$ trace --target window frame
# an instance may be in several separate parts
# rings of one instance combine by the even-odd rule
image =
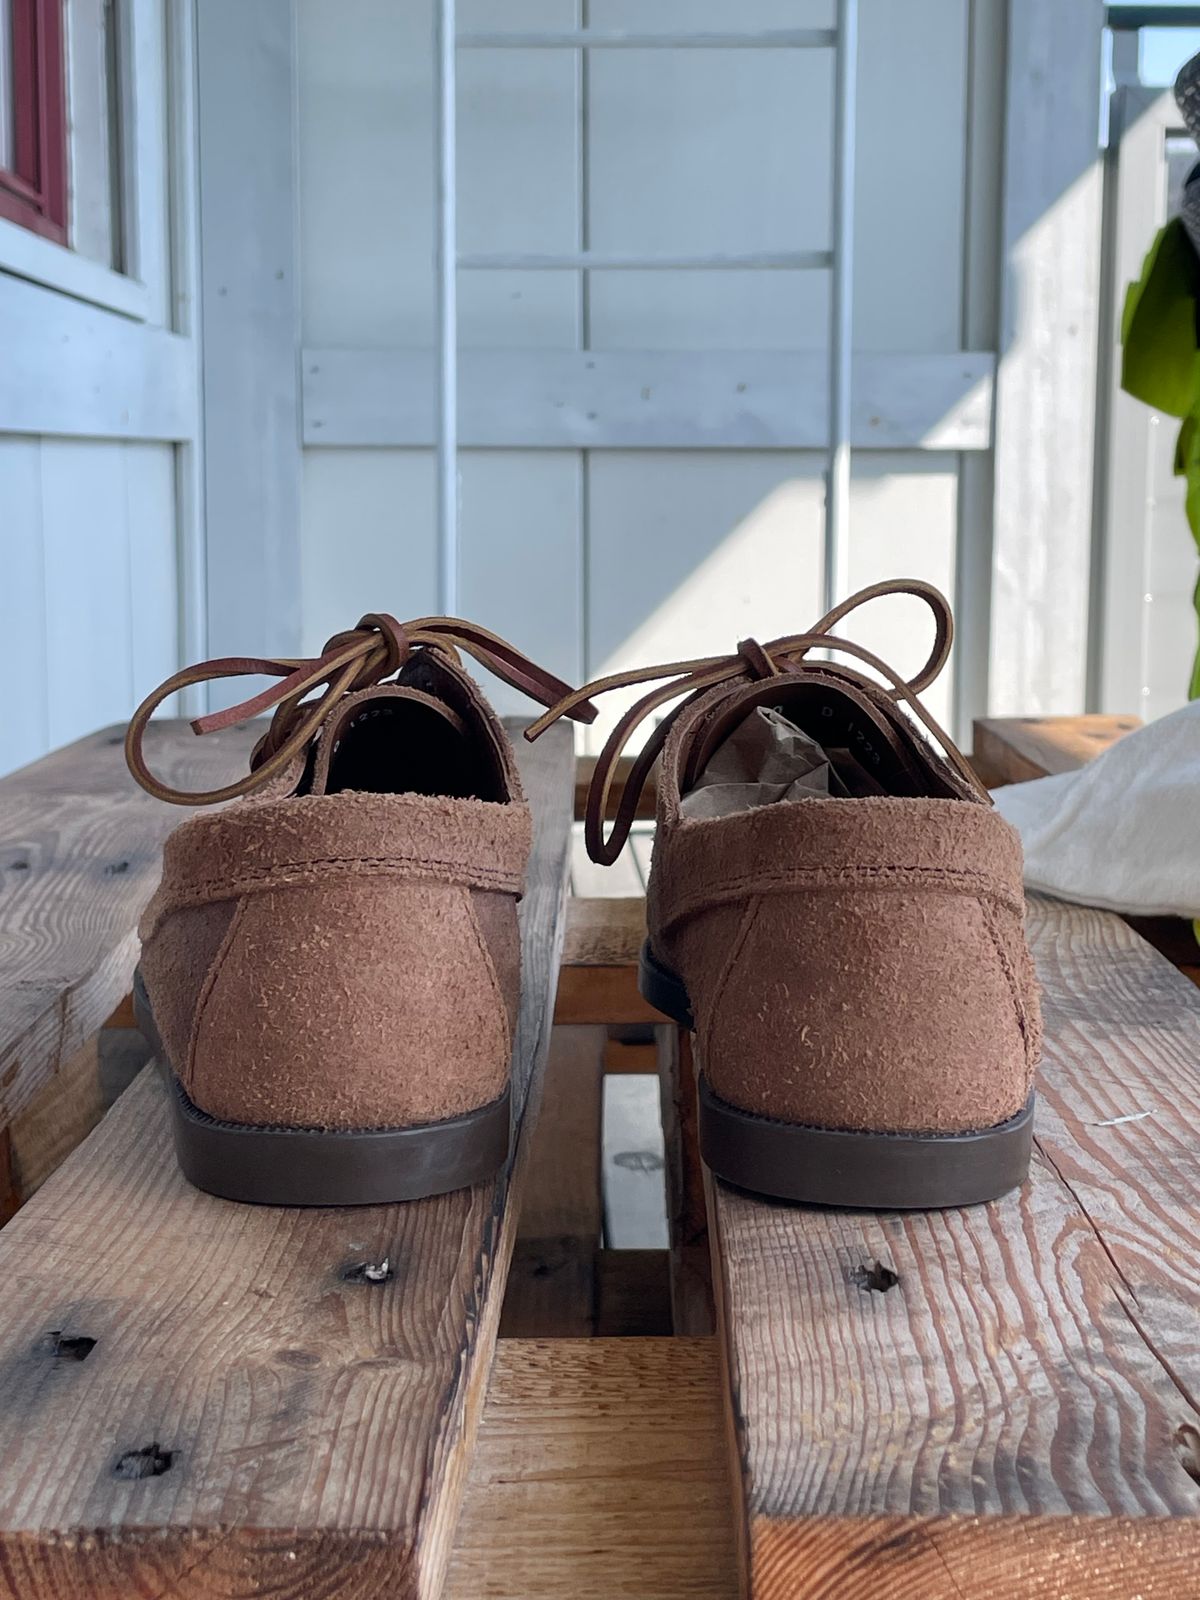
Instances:
[[[68,232],[67,125],[63,0],[11,0],[14,168],[0,168],[0,216],[56,243],[66,245]]]

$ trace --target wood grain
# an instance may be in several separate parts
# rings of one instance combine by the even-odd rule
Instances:
[[[637,986],[637,960],[646,932],[645,897],[597,897],[573,896],[568,904],[567,928],[555,1021],[564,1024],[662,1023],[662,1015],[642,998]]]
[[[658,1031],[658,1068],[664,1144],[673,1327],[678,1334],[708,1335],[714,1328],[711,1262],[703,1172],[698,1145],[698,1112],[691,1031],[669,1024]]]
[[[0,780],[0,1128],[10,1122],[84,1044],[128,994],[138,951],[135,924],[159,877],[162,841],[181,822],[182,811],[150,797],[134,784],[124,765],[122,728],[106,728]],[[184,721],[153,722],[146,735],[146,756],[152,768],[177,787],[211,787],[242,772],[259,731],[246,724],[198,739]]]
[[[673,1333],[668,1252],[664,1249],[646,1248],[604,1248],[597,1256],[597,1309],[596,1332],[599,1337],[665,1337]]]
[[[577,758],[575,793],[575,818],[582,821],[585,817],[588,794],[597,764],[597,757],[582,755]],[[634,764],[634,757],[621,756],[616,763],[609,801],[610,815],[618,809],[628,779]],[[635,812],[635,820],[655,820],[657,800],[656,766],[652,771],[641,793]]]
[[[656,1075],[659,1069],[658,1048],[653,1039],[644,1041],[609,1037],[605,1043],[603,1063],[605,1075]]]
[[[99,1047],[100,1035],[95,1035],[68,1059],[10,1124],[12,1177],[21,1203],[25,1203],[97,1124],[107,1108],[102,1086]]]
[[[715,1341],[651,1338],[500,1342],[495,1361],[446,1586],[446,1600],[701,1600],[732,1600],[737,1591],[731,1498],[722,1432],[720,1382]]]
[[[601,1128],[605,1039],[600,1028],[555,1027],[547,1060],[540,1112],[533,1132],[528,1174],[522,1199],[517,1240],[507,1282],[500,1331],[501,1338],[586,1337],[595,1332],[597,1303],[596,1263],[603,1227],[601,1188]]]
[[[535,846],[521,912],[525,982],[513,1065],[518,1134],[511,1162],[494,1183],[410,1205],[311,1211],[233,1205],[190,1189],[175,1168],[158,1080],[147,1070],[96,1130],[0,1235],[0,1460],[0,1596],[7,1600],[129,1600],[131,1596],[219,1597],[432,1597],[441,1585],[490,1363],[529,1148],[520,1119],[536,1110],[560,954],[571,803],[572,745],[565,731],[518,750],[535,817]],[[55,1355],[53,1331],[97,1340],[84,1361]],[[158,1476],[131,1477],[153,1448],[170,1456]],[[387,1260],[391,1277],[372,1283],[354,1268]]]
[[[1200,1428],[1200,995],[1115,915],[1033,898],[1028,931],[1045,993],[1047,1034],[1032,1177],[1020,1192],[990,1206],[908,1216],[788,1209],[713,1184],[714,1273],[735,1451],[743,1492],[742,1534],[754,1595],[763,1597],[919,1595],[926,1599],[1031,1595],[1079,1600],[1200,1593],[1200,1482],[1186,1460]],[[860,1271],[879,1261],[899,1275],[892,1289],[871,1291]]]
[[[1141,726],[1141,719],[1132,715],[1091,714],[1078,716],[985,718],[974,721],[972,760],[990,788],[1078,769],[1101,753],[1123,735]]]
[[[569,906],[563,954],[564,964],[588,967],[635,966],[646,935],[646,908],[644,896],[616,898],[573,897]]]

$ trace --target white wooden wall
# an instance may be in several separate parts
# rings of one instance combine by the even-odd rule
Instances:
[[[299,0],[297,46],[300,325],[304,349],[301,632],[314,645],[371,606],[415,616],[435,605],[434,473],[429,448],[379,446],[367,419],[343,420],[384,351],[429,349],[433,342],[431,14],[426,0]],[[572,51],[464,52],[460,55],[459,216],[463,252],[613,250],[649,253],[824,249],[830,237],[831,58],[815,52],[596,51],[585,79]],[[729,648],[750,630],[763,637],[804,628],[820,614],[822,458],[815,450],[712,449],[466,449],[461,456],[462,607],[571,678],[632,663]],[[968,215],[995,213],[1000,171],[1000,132],[978,81],[998,76],[1005,15],[991,0],[864,0],[861,39],[855,352],[889,358],[902,395],[910,356],[954,357],[969,344],[968,313],[986,328],[995,293],[965,245]],[[588,349],[603,352],[771,352],[824,348],[828,277],[789,271],[591,273],[460,273],[461,344],[469,350]],[[960,497],[962,451],[987,443],[989,367],[972,387],[981,422],[969,439],[949,428],[946,448],[868,449],[856,455],[850,561],[854,582],[912,573],[956,592],[962,540],[986,540],[986,525]],[[591,0],[584,18],[578,0],[510,0],[503,27],[729,27],[729,6],[714,0]],[[899,605],[863,621],[861,637],[901,667],[918,665],[927,640],[910,637],[914,613]],[[737,27],[830,26],[830,0],[743,0]],[[968,595],[962,651],[978,660],[988,652]],[[499,25],[486,0],[462,0],[459,27]],[[914,447],[944,422],[940,402],[915,427]],[[953,711],[953,686],[945,681],[928,696],[937,715]],[[333,360],[348,377],[332,397],[322,368]],[[889,430],[890,418],[865,416],[860,431]],[[465,358],[463,409],[475,403]],[[795,393],[797,414],[811,409],[812,395]]]
[[[9,688],[0,733],[0,772],[108,723],[125,719],[142,696],[180,663],[183,627],[199,634],[180,582],[198,538],[197,457],[197,371],[187,219],[190,160],[184,131],[192,114],[190,8],[176,0],[170,25],[165,0],[129,0],[124,9],[127,73],[124,105],[127,180],[123,221],[105,215],[97,194],[76,192],[72,205],[89,216],[77,235],[82,250],[68,251],[0,221],[0,676]],[[71,153],[76,190],[101,165],[91,144]],[[74,134],[92,139],[98,122],[84,118],[78,77],[70,84]],[[114,229],[124,229],[120,250],[129,271],[112,271]],[[69,28],[99,7],[70,1]],[[186,209],[180,217],[167,206],[169,180]],[[69,63],[80,72],[79,35],[71,34]],[[178,152],[174,174],[168,174],[168,142]]]
[[[0,666],[25,692],[0,733],[0,771],[128,710],[161,674],[202,654],[308,651],[370,607],[414,616],[435,606],[434,463],[432,453],[432,0],[123,0],[133,67],[125,87],[127,238],[91,216],[88,236],[122,271],[0,227]],[[928,698],[961,731],[980,710],[1076,710],[1083,706],[1090,529],[1099,210],[1095,139],[1101,0],[861,0],[851,582],[907,573],[933,579],[957,600],[960,642],[953,673]],[[804,629],[820,612],[826,279],[818,273],[743,271],[461,273],[462,606],[571,679],[635,661],[729,648],[740,636]],[[471,52],[460,54],[460,247],[466,252],[743,252],[818,249],[830,241],[831,58],[783,51],[619,52]],[[508,0],[460,0],[460,28],[829,27],[833,0],[742,0],[732,21],[725,0]],[[898,606],[863,621],[860,637],[903,670],[925,657],[912,612]]]

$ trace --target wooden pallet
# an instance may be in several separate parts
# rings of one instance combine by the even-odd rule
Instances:
[[[105,1109],[95,1035],[128,996],[138,953],[137,920],[159,877],[162,842],[182,818],[179,809],[153,799],[134,784],[125,767],[122,729],[108,727],[0,780],[0,946],[4,953],[0,969],[0,1221],[36,1188],[56,1161],[83,1138]],[[146,760],[171,783],[184,787],[211,788],[242,772],[258,732],[243,725],[197,740],[186,723],[169,720],[153,723],[146,736]]]
[[[230,1205],[190,1189],[175,1168],[159,1081],[147,1072],[0,1235],[0,1461],[0,1596],[8,1600],[127,1600],[132,1595],[228,1596],[433,1596],[441,1585],[486,1382],[529,1149],[522,1120],[536,1108],[551,1019],[563,924],[573,760],[566,731],[518,751],[535,818],[535,847],[521,912],[524,976],[513,1091],[518,1124],[514,1158],[495,1183],[405,1206],[306,1212]]]

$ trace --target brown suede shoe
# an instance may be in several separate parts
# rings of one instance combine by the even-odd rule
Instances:
[[[965,760],[916,699],[947,659],[952,635],[950,606],[934,588],[916,582],[878,584],[838,606],[809,633],[763,645],[746,640],[734,654],[604,678],[567,698],[529,730],[529,736],[605,689],[669,677],[622,718],[597,765],[588,811],[587,840],[592,859],[609,864],[620,853],[652,763],[663,752],[641,989],[650,1003],[696,1031],[702,1156],[717,1175],[749,1190],[790,1200],[870,1208],[929,1208],[987,1201],[1022,1182],[1031,1151],[1034,1073],[1040,1050],[1039,996],[1023,929],[1022,855],[1017,835],[995,812]],[[868,598],[895,592],[920,595],[934,611],[938,638],[925,669],[907,684],[866,650],[828,634],[835,623]],[[636,725],[656,707],[689,690],[689,697],[658,725],[627,780],[612,835],[604,839],[604,815],[617,757]],[[808,658],[821,647],[857,658],[888,680],[885,688],[852,667]]]
[[[546,705],[568,689],[487,631],[453,619],[428,618],[402,626],[386,615],[371,615],[309,662],[229,658],[177,673],[140,707],[129,728],[126,757],[137,781],[160,798],[193,805],[234,798],[240,803],[185,821],[166,842],[162,880],[140,923],[143,948],[134,1004],[169,1076],[177,1153],[184,1172],[195,1185],[228,1198],[284,1205],[380,1203],[436,1194],[484,1180],[505,1162],[510,1137],[510,1057],[521,988],[517,911],[531,839],[531,820],[505,730],[458,660],[460,648]],[[188,684],[247,673],[271,673],[284,681],[242,705],[192,724],[203,733],[278,706],[245,779],[213,794],[185,794],[165,788],[146,769],[140,746],[148,717],[167,695]],[[315,702],[302,697],[325,684]]]

